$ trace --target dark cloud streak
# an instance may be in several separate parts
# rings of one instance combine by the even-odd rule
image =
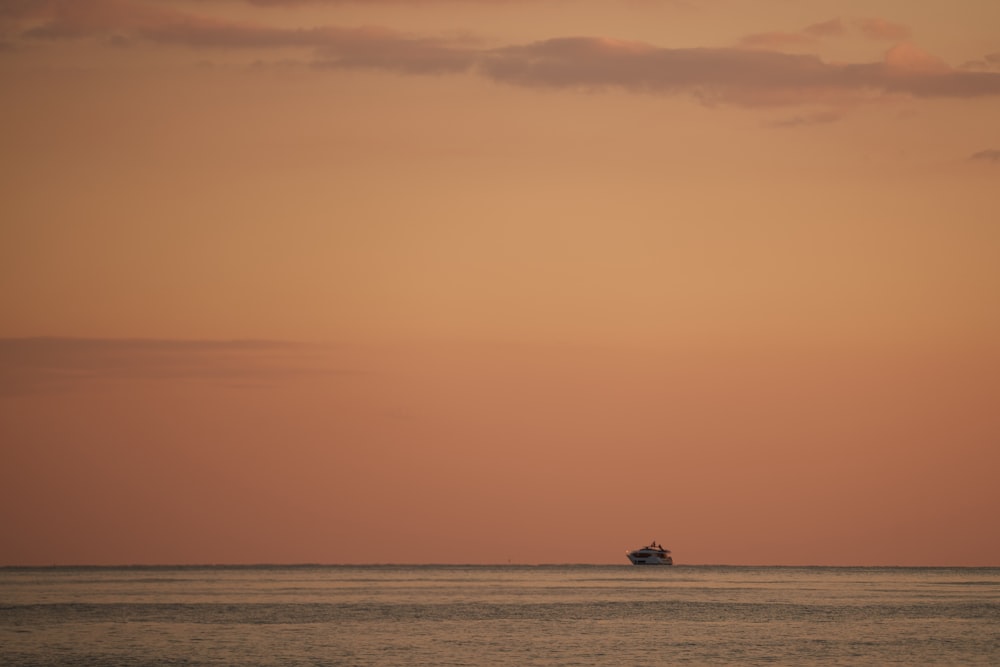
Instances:
[[[548,39],[528,44],[486,48],[473,40],[413,35],[379,27],[345,27],[279,28],[255,23],[225,21],[151,5],[141,5],[112,0],[21,0],[20,14],[35,21],[21,34],[32,39],[61,39],[115,36],[126,45],[131,39],[200,48],[269,50],[301,47],[311,52],[310,64],[317,69],[372,69],[405,74],[439,74],[474,72],[497,82],[528,87],[597,89],[614,88],[657,94],[689,94],[705,102],[750,106],[835,104],[842,105],[887,94],[920,97],[971,97],[1000,94],[1000,73],[954,69],[909,45],[893,47],[882,62],[851,64],[827,63],[815,55],[743,48],[663,48],[648,44],[585,36]],[[905,27],[881,19],[864,19],[851,24],[874,38],[907,35]],[[810,37],[839,34],[845,25],[836,19],[806,27],[801,33]],[[775,33],[758,36],[758,41],[787,40],[789,35]]]
[[[839,36],[845,33],[846,29],[841,19],[837,18],[810,25],[804,28],[801,32],[807,35],[818,37]]]
[[[910,35],[910,31],[906,26],[892,22],[879,18],[864,18],[853,21],[854,25],[862,34],[870,39],[892,41],[899,41],[909,39]]]
[[[0,339],[0,397],[71,390],[95,382],[113,380],[204,380],[234,383],[255,383],[268,382],[284,377],[333,373],[309,346],[290,342],[245,340],[225,341],[36,337]]]
[[[529,45],[496,50],[485,55],[480,63],[481,71],[494,80],[528,86],[566,87],[621,87],[630,90],[663,93],[688,92],[707,100],[749,105],[780,104],[800,104],[873,92],[911,95],[918,97],[970,97],[1000,94],[1000,75],[992,73],[910,68],[888,62],[841,65],[826,63],[812,55],[726,48],[668,49],[639,44],[615,42],[597,38],[571,38],[550,40]]]
[[[996,162],[1000,163],[1000,149],[985,149],[972,154],[969,159],[975,161],[983,161]]]
[[[842,116],[840,113],[833,111],[821,111],[813,113],[798,115],[788,118],[781,119],[770,122],[766,124],[767,127],[776,128],[790,128],[802,126],[833,123],[841,120]]]

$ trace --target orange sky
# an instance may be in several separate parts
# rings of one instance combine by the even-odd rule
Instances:
[[[1000,373],[1000,2],[964,0],[949,3],[699,0],[27,0],[0,5],[0,520],[0,565],[267,562],[625,563],[623,551],[655,539],[673,549],[677,563],[897,565],[999,565]]]

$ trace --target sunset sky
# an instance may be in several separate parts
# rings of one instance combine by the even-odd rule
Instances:
[[[657,540],[673,550],[677,564],[1000,565],[1000,1],[754,0],[0,0],[0,565],[182,563],[627,563],[623,551]]]

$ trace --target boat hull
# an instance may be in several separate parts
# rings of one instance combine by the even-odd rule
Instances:
[[[632,561],[632,564],[639,566],[645,565],[654,566],[671,566],[674,564],[669,561],[658,561],[654,562],[650,561],[643,561],[639,560],[637,561]]]
[[[659,549],[651,549],[648,548],[627,552],[627,556],[633,565],[663,565],[668,566],[673,565],[673,561],[668,551]]]

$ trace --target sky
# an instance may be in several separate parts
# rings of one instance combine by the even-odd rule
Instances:
[[[861,0],[9,0],[0,4],[0,554],[1,565],[273,563],[627,563],[624,552],[655,540],[671,549],[678,564],[999,566],[1000,363],[1000,2]]]

